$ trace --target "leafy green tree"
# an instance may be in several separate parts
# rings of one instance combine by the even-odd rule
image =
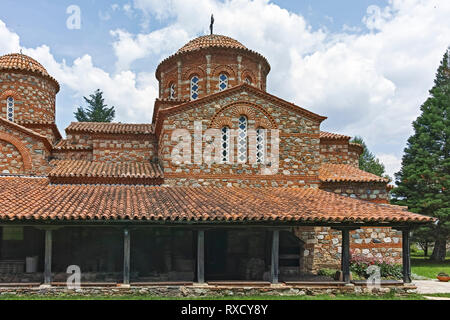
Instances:
[[[385,167],[380,161],[367,147],[367,146],[361,137],[357,136],[350,141],[353,143],[357,143],[363,146],[364,150],[359,159],[359,169],[377,175],[381,177],[387,177],[385,173]]]
[[[77,111],[74,114],[77,121],[82,122],[110,122],[114,119],[115,115],[115,106],[108,108],[106,104],[104,103],[103,92],[97,89],[94,94],[91,94],[89,98],[84,97],[84,99],[88,105],[86,109],[82,107],[78,107]]]
[[[431,259],[435,261],[444,261],[446,254],[446,244],[450,236],[450,84],[449,51],[447,51],[438,69],[434,85],[428,98],[421,107],[421,114],[413,123],[414,133],[408,140],[402,162],[402,168],[396,175],[396,183],[398,187],[393,190],[394,199],[396,204],[407,205],[411,211],[438,218],[438,223],[429,226],[428,236],[434,240],[434,247]]]

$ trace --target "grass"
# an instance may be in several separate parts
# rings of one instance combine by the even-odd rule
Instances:
[[[349,294],[347,295],[331,295],[301,296],[235,296],[213,297],[162,297],[143,295],[104,296],[89,296],[63,295],[55,296],[33,295],[4,295],[0,296],[0,300],[241,300],[320,300],[426,300],[422,295],[412,294],[405,296],[397,296],[390,294],[380,296],[370,295],[359,295]]]
[[[417,275],[431,279],[436,279],[437,274],[441,272],[446,272],[444,273],[450,274],[450,254],[447,254],[446,260],[443,262],[434,262],[429,260],[429,257],[424,257],[422,251],[418,251],[411,254],[411,269],[412,273]]]

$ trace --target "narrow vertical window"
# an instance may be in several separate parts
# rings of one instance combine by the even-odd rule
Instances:
[[[190,94],[191,100],[195,100],[198,99],[199,93],[199,80],[198,76],[193,76],[191,79],[191,96]]]
[[[219,77],[219,91],[222,91],[228,88],[228,77],[227,75],[222,73]]]
[[[169,99],[174,100],[175,98],[176,91],[175,84],[173,83],[171,83],[169,89]]]
[[[266,136],[265,129],[264,129],[260,127],[256,131],[256,143],[257,141],[256,149],[256,157],[257,163],[264,163],[265,159],[266,147],[266,139],[265,134]]]
[[[227,127],[223,127],[221,131],[222,135],[222,155],[221,160],[222,158],[222,163],[225,163],[229,162],[229,158],[230,136],[230,129]]]
[[[244,116],[240,116],[239,118],[238,133],[238,162],[243,163],[247,162],[247,131],[248,125],[247,118]]]
[[[246,84],[251,85],[252,83],[251,79],[248,77],[246,77],[244,81],[245,81]]]
[[[12,97],[8,97],[6,101],[7,103],[7,119],[10,121],[14,121],[14,98]]]

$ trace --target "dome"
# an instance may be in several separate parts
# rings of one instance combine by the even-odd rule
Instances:
[[[23,71],[36,72],[43,76],[50,77],[46,69],[38,62],[32,58],[28,56],[17,53],[12,54],[8,54],[0,57],[0,70],[19,70]]]
[[[238,41],[229,37],[225,36],[212,34],[213,35],[208,35],[199,37],[192,40],[185,45],[176,52],[181,53],[193,51],[200,49],[212,47],[236,48],[241,49],[248,49]]]
[[[19,53],[15,53],[11,54],[0,56],[0,71],[7,70],[14,71],[14,70],[27,72],[34,73],[49,79],[55,83],[58,92],[60,88],[58,82],[54,78],[49,75],[47,71],[39,62],[32,58],[26,55]]]

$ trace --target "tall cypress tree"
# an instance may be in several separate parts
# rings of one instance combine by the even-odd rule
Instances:
[[[84,97],[84,99],[88,105],[85,110],[83,107],[79,107],[74,114],[77,121],[82,122],[110,122],[115,118],[115,113],[114,106],[109,108],[107,106],[104,102],[103,92],[97,89],[94,94],[91,94],[89,98]]]
[[[421,114],[413,123],[414,133],[408,140],[402,162],[402,168],[396,175],[396,183],[398,187],[392,191],[396,204],[407,205],[411,211],[438,218],[438,224],[428,226],[429,235],[435,242],[431,259],[437,261],[444,261],[446,253],[446,244],[450,236],[450,71],[449,67],[450,63],[450,49],[445,54],[438,69],[435,81],[429,97],[421,107]]]

